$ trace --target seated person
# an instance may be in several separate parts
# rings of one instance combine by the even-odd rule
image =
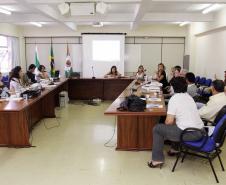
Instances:
[[[36,79],[39,83],[40,79],[49,79],[48,73],[45,71],[45,66],[44,65],[40,65],[38,68],[38,69],[36,73]]]
[[[161,83],[164,85],[162,87],[164,88],[168,86],[168,83],[165,70],[165,65],[163,63],[159,63],[158,66],[158,71],[156,73],[156,80]]]
[[[36,83],[37,82],[35,78],[35,73],[34,75],[36,67],[34,64],[31,64],[28,69],[28,70],[26,74],[27,78],[28,78],[29,84]]]
[[[65,72],[65,76],[66,78],[70,78],[72,76],[73,70],[71,65],[71,61],[69,60],[67,60],[66,63],[64,70]]]
[[[3,80],[3,77],[1,71],[0,73],[0,88],[4,87],[4,84],[2,80]]]
[[[214,121],[215,118],[217,114],[224,105],[226,105],[226,96],[224,92],[224,88],[225,86],[223,81],[221,80],[216,80],[212,82],[211,90],[213,95],[209,98],[209,100],[206,105],[202,106],[199,110],[200,117],[207,120]]]
[[[140,65],[138,68],[138,70],[135,77],[137,80],[144,80],[145,75],[146,77],[145,71],[146,71],[143,66],[144,65]]]
[[[116,78],[121,77],[121,74],[117,71],[117,67],[116,66],[112,66],[110,72],[105,75],[104,78]]]
[[[170,83],[173,87],[175,93],[169,101],[167,115],[165,122],[165,124],[157,124],[153,129],[153,139],[152,156],[152,160],[147,163],[150,168],[160,167],[160,169],[164,162],[164,156],[163,152],[164,144],[164,140],[168,140],[176,142],[180,141],[180,136],[183,130],[190,127],[201,129],[205,126],[204,125],[200,117],[195,103],[193,99],[187,92],[187,85],[186,80],[182,77],[177,77]],[[188,138],[185,139],[190,140],[196,140],[202,137],[201,133],[195,132]]]
[[[179,66],[175,66],[171,69],[172,77],[169,81],[169,86],[165,87],[163,90],[163,91],[165,98],[167,98],[171,97],[174,93],[172,86],[170,85],[172,80],[176,77],[182,76],[181,75],[181,67]]]
[[[190,73],[186,73],[185,78],[188,85],[187,92],[191,97],[194,97],[198,95],[197,93],[198,91],[197,85],[196,87],[195,82],[195,75],[193,73],[189,72]]]
[[[224,71],[224,83],[226,87],[226,71]]]
[[[10,91],[12,94],[16,94],[16,92],[20,92],[20,93],[24,91],[24,88],[21,83],[22,73],[23,75],[22,70],[23,69],[19,66],[16,66],[12,71],[12,73],[10,79]]]
[[[188,70],[186,69],[181,69],[180,72],[179,76],[184,77],[185,77],[188,72]]]

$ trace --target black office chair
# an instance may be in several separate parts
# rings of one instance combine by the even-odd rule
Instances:
[[[203,158],[208,159],[209,162],[217,183],[219,183],[219,181],[212,163],[212,160],[218,157],[222,170],[223,171],[224,171],[224,167],[220,156],[221,150],[221,148],[224,142],[226,135],[226,113],[217,123],[214,130],[213,134],[210,136],[202,129],[192,128],[188,128],[183,131],[180,138],[180,150],[177,157],[176,161],[173,167],[172,172],[174,172],[179,159],[182,155],[183,153],[183,156],[181,162],[183,163],[185,158],[187,155],[191,155]],[[188,134],[192,132],[199,132],[202,134],[202,138],[196,141],[186,141],[185,138],[186,134]]]

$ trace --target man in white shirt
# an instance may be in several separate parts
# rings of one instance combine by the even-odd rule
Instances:
[[[186,80],[182,77],[177,77],[172,80],[171,84],[173,87],[175,93],[169,101],[167,115],[166,119],[165,124],[157,124],[153,129],[153,139],[152,156],[152,160],[147,163],[150,168],[161,167],[164,162],[164,153],[163,155],[164,140],[176,141],[176,142],[180,141],[180,136],[183,130],[190,127],[202,129],[204,125],[200,117],[195,103],[193,99],[187,92],[187,85]],[[196,132],[188,140],[193,140],[200,139],[202,133]]]
[[[214,121],[215,118],[217,114],[224,105],[226,105],[226,96],[224,92],[224,90],[225,86],[223,81],[221,80],[216,80],[212,82],[211,90],[213,95],[210,98],[206,105],[199,109],[199,113],[201,117],[207,120]]]

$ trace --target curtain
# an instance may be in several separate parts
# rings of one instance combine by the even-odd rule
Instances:
[[[15,37],[8,37],[8,41],[9,53],[10,57],[9,57],[11,60],[11,67],[14,68],[16,66],[20,65],[20,50],[19,39]]]

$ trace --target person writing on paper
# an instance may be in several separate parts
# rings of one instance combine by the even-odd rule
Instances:
[[[164,124],[157,124],[153,129],[153,139],[152,156],[152,160],[147,163],[150,168],[160,167],[161,168],[164,162],[164,154],[163,150],[164,146],[164,140],[168,140],[176,142],[180,142],[180,137],[183,130],[190,127],[201,129],[205,126],[204,125],[200,117],[195,103],[193,99],[187,92],[187,85],[186,80],[182,77],[177,77],[170,83],[173,87],[175,93],[169,101],[168,105],[167,116]],[[191,141],[200,139],[202,136],[200,132],[194,132],[185,139]],[[170,153],[175,152],[175,151],[170,150]]]
[[[12,73],[10,79],[10,91],[12,94],[16,94],[16,92],[20,92],[20,93],[24,91],[24,88],[21,83],[21,79],[23,74],[22,69],[20,66],[16,66],[12,71]]]
[[[138,68],[138,70],[135,77],[137,80],[144,80],[145,75],[146,77],[145,71],[146,71],[143,66],[144,65],[140,65]]]
[[[110,72],[105,75],[104,78],[117,78],[121,77],[121,74],[117,71],[117,67],[116,66],[112,66]]]
[[[158,66],[158,71],[156,73],[156,80],[161,83],[163,84],[163,88],[167,87],[168,86],[168,82],[166,77],[165,66],[163,63],[159,63]]]
[[[46,69],[44,65],[40,65],[38,68],[37,72],[36,73],[36,80],[39,81],[41,80],[39,79],[49,79],[48,73],[47,73],[45,69]]]
[[[69,60],[67,60],[66,63],[64,70],[65,72],[65,76],[66,78],[70,78],[73,72],[72,66],[71,65],[71,61]]]

